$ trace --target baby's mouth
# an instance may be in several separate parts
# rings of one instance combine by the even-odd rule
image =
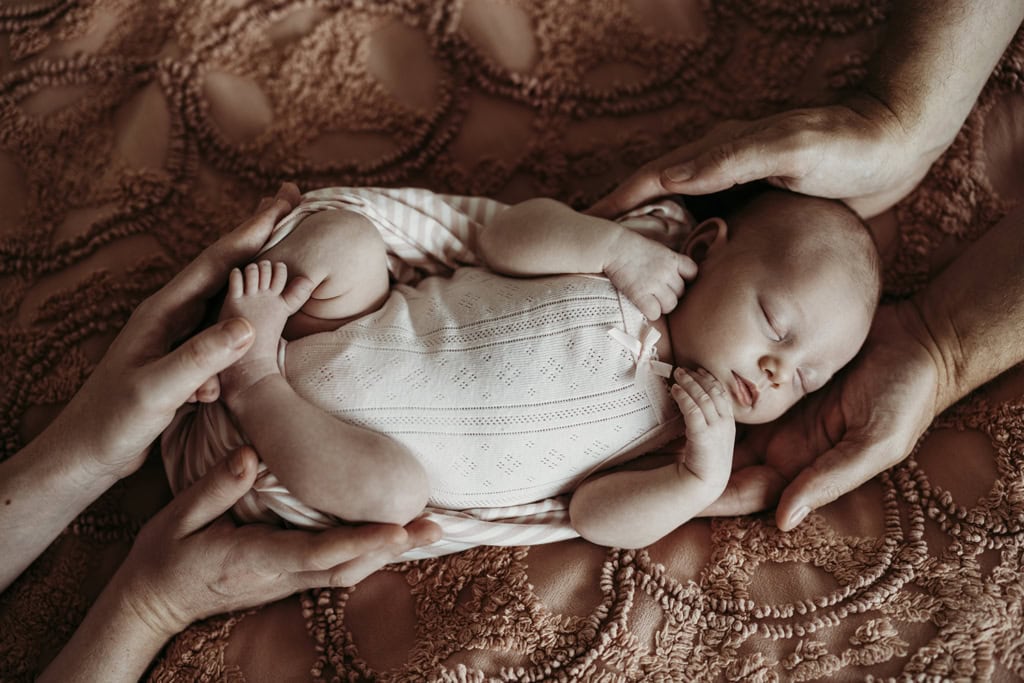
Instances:
[[[738,402],[743,406],[753,408],[756,404],[759,397],[759,391],[756,385],[734,371],[732,373],[735,379],[733,393]]]

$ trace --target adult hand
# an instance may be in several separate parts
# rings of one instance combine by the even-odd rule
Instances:
[[[744,463],[734,471],[726,491],[703,515],[738,515],[761,511],[778,500],[775,519],[780,530],[791,530],[811,511],[836,499],[906,458],[935,416],[941,374],[915,305],[909,301],[880,307],[864,348],[854,362],[823,389],[796,406],[789,414],[777,422],[753,429],[737,451],[737,460]],[[752,462],[752,455],[760,457],[761,462]]]
[[[89,454],[91,474],[116,480],[136,470],[143,462],[146,449],[172,419],[177,408],[188,400],[214,401],[218,396],[216,374],[242,356],[254,339],[249,322],[239,318],[219,322],[172,350],[174,344],[197,326],[208,300],[225,284],[230,268],[250,259],[265,242],[276,222],[298,203],[300,195],[296,185],[283,184],[275,199],[262,200],[258,213],[204,251],[165,286],[141,303],[83,386],[57,418],[48,431],[74,443],[75,448]]]
[[[320,532],[287,530],[260,524],[235,525],[223,514],[252,487],[259,463],[252,447],[242,447],[179,495],[145,525],[107,590],[118,592],[122,601],[156,634],[168,638],[194,621],[211,615],[267,603],[305,589],[330,586],[351,586],[410,548],[437,540],[441,529],[427,520],[416,520],[405,527],[376,524],[337,527]]]
[[[715,126],[703,137],[645,165],[586,212],[610,219],[654,198],[669,194],[704,195],[756,180],[766,180],[770,184],[804,194],[840,199],[866,218],[882,212],[907,195],[919,183],[944,147],[920,143],[904,129],[896,115],[879,100],[863,94],[836,105],[787,111],[752,121],[727,121]]]
[[[38,680],[43,681],[138,681],[167,640],[194,621],[221,612],[263,604],[312,587],[351,585],[409,548],[434,541],[441,533],[435,524],[420,519],[406,526],[372,525],[333,528],[322,532],[291,531],[253,523],[237,527],[223,515],[253,484],[259,463],[251,447],[242,447],[173,500],[143,527],[129,554],[73,636]]]

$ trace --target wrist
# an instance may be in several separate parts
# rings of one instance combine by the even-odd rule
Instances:
[[[905,156],[905,160],[892,159],[891,168],[897,168],[902,173],[924,174],[931,165],[952,142],[960,125],[951,126],[944,119],[937,122],[925,117],[918,107],[911,106],[896,94],[869,86],[843,99],[840,104],[868,123],[873,145],[885,147]]]
[[[894,330],[882,325],[878,336],[899,345],[899,351],[905,358],[903,362],[907,371],[923,376],[927,375],[934,386],[930,395],[931,404],[929,413],[933,418],[962,396],[957,388],[960,384],[958,365],[951,354],[952,350],[943,340],[947,338],[942,331],[946,325],[927,304],[916,296],[879,309],[884,317],[888,310],[897,326]]]
[[[685,458],[681,457],[676,460],[673,469],[675,476],[675,481],[688,498],[695,504],[709,505],[719,498],[724,491],[728,483],[730,473],[728,469],[721,472],[702,473],[698,474],[688,467]]]
[[[19,455],[38,464],[42,468],[34,475],[42,482],[50,482],[56,491],[61,492],[60,501],[68,505],[79,505],[83,509],[104,493],[120,479],[121,475],[109,467],[104,465],[95,457],[93,449],[82,439],[76,439],[74,432],[59,415],[48,427],[27,445]]]
[[[118,430],[124,431],[126,425],[111,426],[107,420],[99,420],[86,405],[95,400],[82,390],[64,408],[38,438],[48,451],[59,454],[59,460],[68,477],[83,489],[97,490],[100,494],[118,481],[137,471],[145,459],[144,450],[127,456],[120,455],[125,449],[117,435]]]
[[[614,222],[607,220],[607,233],[605,237],[597,242],[601,259],[601,267],[600,272],[609,277],[623,266],[623,262],[627,260],[631,242],[636,239],[648,239]]]
[[[40,681],[92,680],[99,681],[139,681],[152,661],[175,632],[170,633],[154,629],[125,601],[116,576],[105,588],[71,638],[41,676]]]
[[[119,615],[120,620],[131,624],[139,631],[141,640],[164,643],[187,627],[194,620],[185,615],[179,614],[166,603],[166,591],[156,591],[147,587],[146,582],[133,575],[132,566],[132,556],[130,554],[103,592],[109,598],[111,611]]]

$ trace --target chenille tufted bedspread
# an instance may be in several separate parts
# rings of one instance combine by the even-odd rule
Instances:
[[[0,6],[0,435],[5,458],[36,435],[75,391],[134,306],[285,179],[308,189],[329,185],[414,185],[511,201],[548,194],[585,207],[642,163],[730,117],[755,117],[790,106],[827,102],[858,82],[887,17],[888,3],[877,0],[391,0],[192,0],[13,0]],[[311,591],[260,609],[199,622],[171,642],[150,672],[154,680],[615,681],[680,680],[753,681],[888,678],[1015,680],[1024,675],[1024,373],[1018,366],[938,418],[911,458],[783,534],[768,515],[694,522],[643,552],[608,550],[577,541],[519,550],[479,549],[443,559],[390,567],[351,590]],[[1024,34],[1018,33],[956,141],[913,194],[874,223],[886,259],[886,294],[899,297],[919,288],[1024,195]],[[111,490],[80,517],[0,599],[0,680],[30,680],[66,641],[144,523],[169,496],[157,458]]]

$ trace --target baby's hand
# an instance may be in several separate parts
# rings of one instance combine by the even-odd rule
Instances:
[[[717,379],[702,368],[696,371],[677,368],[674,374],[676,383],[672,388],[672,394],[684,418],[687,441],[681,454],[684,459],[683,465],[696,477],[712,486],[724,489],[730,475],[736,428],[730,399]]]
[[[697,273],[697,264],[687,256],[678,253],[668,247],[623,227],[613,245],[605,264],[604,272],[614,286],[630,300],[648,320],[653,320],[674,309],[684,289],[685,279],[692,279]]]

